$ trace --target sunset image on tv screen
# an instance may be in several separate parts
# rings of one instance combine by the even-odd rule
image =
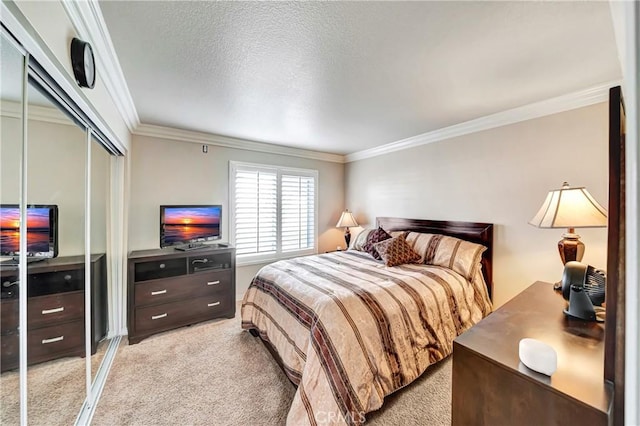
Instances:
[[[167,207],[164,209],[163,228],[163,245],[168,245],[208,238],[219,237],[219,231],[221,210],[219,206],[209,206],[207,207]]]
[[[49,235],[50,229],[49,208],[36,208],[32,207],[27,209],[27,252],[49,252]],[[20,209],[17,207],[2,207],[0,210],[0,252],[5,253],[16,253],[19,251],[20,225]]]

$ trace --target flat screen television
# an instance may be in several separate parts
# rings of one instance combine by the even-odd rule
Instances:
[[[27,205],[27,248],[26,256],[30,259],[43,259],[58,257],[58,205]],[[18,259],[20,252],[20,209],[18,205],[1,204],[0,209],[0,256],[10,256]]]
[[[199,242],[213,240],[217,240],[221,238],[221,223],[222,205],[165,205],[160,207],[160,248],[171,246],[183,246]]]

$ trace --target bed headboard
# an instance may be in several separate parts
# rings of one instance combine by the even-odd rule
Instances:
[[[376,220],[376,225],[381,227],[387,231],[404,230],[425,233],[441,234],[458,238],[483,245],[488,249],[482,254],[482,270],[485,280],[490,298],[492,298],[493,283],[492,282],[492,263],[493,241],[493,224],[485,223],[453,221],[442,221],[385,217],[378,217]]]

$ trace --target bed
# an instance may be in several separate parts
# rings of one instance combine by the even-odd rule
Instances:
[[[363,424],[366,414],[381,407],[386,396],[414,381],[431,365],[447,357],[452,351],[453,339],[491,312],[491,296],[493,225],[484,223],[437,221],[385,217],[376,219],[376,224],[395,237],[408,243],[421,258],[415,263],[386,266],[387,256],[380,262],[364,251],[352,250],[308,256],[275,262],[262,268],[254,278],[244,297],[241,310],[242,328],[261,338],[297,388],[287,419],[287,424]]]

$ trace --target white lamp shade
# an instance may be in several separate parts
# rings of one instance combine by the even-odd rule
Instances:
[[[580,187],[572,188],[565,182],[562,188],[550,191],[547,196],[543,204],[535,216],[529,223],[540,228],[570,228],[603,227],[607,227],[607,215],[606,211],[591,195],[584,187]]]
[[[336,226],[337,227],[354,227],[358,226],[358,225],[352,213],[347,210],[343,211],[345,212],[342,212],[341,216]]]

